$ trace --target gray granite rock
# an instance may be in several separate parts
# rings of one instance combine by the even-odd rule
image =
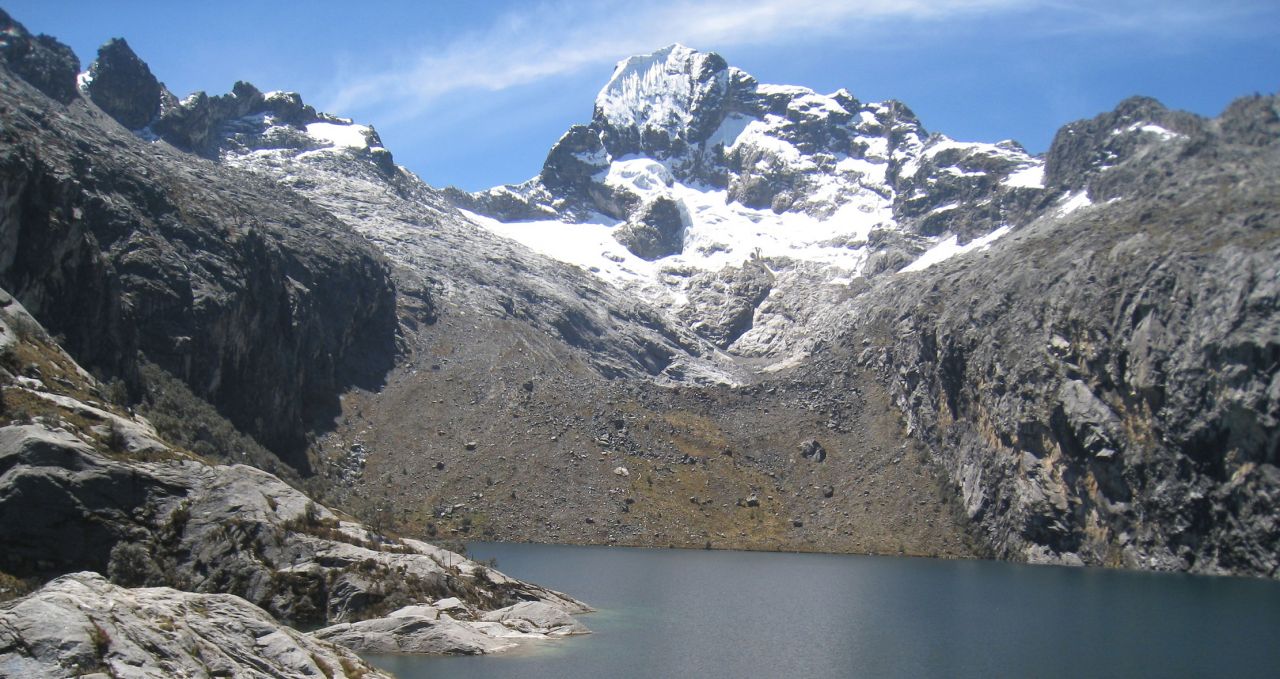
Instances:
[[[565,636],[590,633],[589,629],[570,615],[564,608],[542,601],[527,601],[484,614],[481,620],[500,623],[519,632],[530,634],[544,634],[550,636]]]
[[[84,572],[59,577],[28,597],[0,605],[0,676],[19,677],[108,676],[124,679],[167,679],[171,677],[320,678],[388,677],[362,660],[351,651],[281,625],[261,609],[235,596],[183,592],[168,588],[127,589],[109,583],[99,574]]]

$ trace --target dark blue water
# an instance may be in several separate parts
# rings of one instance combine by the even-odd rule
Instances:
[[[434,677],[735,677],[1280,677],[1280,583],[1255,580],[1016,565],[994,562],[830,555],[492,544],[471,544],[473,558],[497,558],[499,571],[573,594],[600,610],[581,619],[595,634],[539,644],[508,655],[438,658],[401,656],[371,658],[403,679]]]

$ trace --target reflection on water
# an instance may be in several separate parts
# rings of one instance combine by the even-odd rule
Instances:
[[[502,572],[572,594],[601,610],[581,618],[596,634],[533,644],[513,653],[479,657],[370,657],[402,679],[437,677],[1083,677],[1275,676],[1280,664],[1280,582],[1017,565],[994,562],[851,556],[475,543],[469,546],[475,559],[496,558]]]

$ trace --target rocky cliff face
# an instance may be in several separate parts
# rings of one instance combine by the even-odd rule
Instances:
[[[28,80],[34,55],[59,52],[15,29],[8,34],[10,59],[2,69],[4,125],[0,140],[0,278],[87,366],[136,384],[138,352],[181,378],[243,429],[300,467],[307,428],[334,412],[338,388],[353,383],[374,384],[392,361],[395,329],[394,292],[385,261],[342,223],[288,190],[139,138],[125,129],[159,110],[162,88],[122,41],[108,42],[84,85],[97,107],[75,95],[75,75],[52,69],[35,69],[43,79]]]
[[[997,556],[1029,560],[1276,576],[1280,528],[1269,508],[1280,489],[1280,372],[1280,212],[1276,200],[1280,170],[1280,119],[1276,96],[1241,99],[1214,121],[1169,111],[1149,99],[1128,100],[1110,113],[1063,128],[1046,159],[1047,182],[1087,197],[1090,204],[1068,215],[1049,214],[975,258],[956,259],[917,275],[901,276],[859,299],[844,341],[877,367],[918,439],[926,442],[960,488],[967,513]]]

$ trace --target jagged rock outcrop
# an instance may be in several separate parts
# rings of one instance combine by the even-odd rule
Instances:
[[[1199,134],[1204,126],[1204,121],[1190,113],[1169,110],[1159,102],[1148,97],[1132,97],[1121,102],[1114,110],[1090,119],[1070,123],[1057,132],[1048,153],[1045,174],[1046,187],[1071,192],[1089,188],[1089,181],[1099,177],[1102,170],[1109,170],[1142,153],[1152,138],[1165,138]]]
[[[46,35],[32,36],[24,26],[12,19],[9,14],[0,8],[0,58],[16,74],[49,97],[64,104],[70,102],[77,96],[76,79],[79,68],[79,60],[69,47]]]
[[[678,204],[668,198],[660,197],[646,204],[630,218],[627,224],[619,227],[613,231],[613,237],[635,255],[647,261],[651,261],[678,254],[683,253],[685,221]]]
[[[64,336],[67,348],[88,367],[123,378],[137,389],[137,353],[177,375],[239,426],[297,466],[306,468],[301,452],[307,430],[333,412],[339,387],[354,383],[375,384],[394,359],[395,293],[384,259],[342,223],[286,188],[141,140],[79,98],[65,103],[47,98],[24,81],[20,63],[9,60],[0,71],[3,130],[0,134],[0,190],[5,206],[0,218],[0,281],[53,331]],[[145,116],[127,83],[150,87],[146,69],[122,42],[108,44],[90,87],[97,99],[119,103],[115,113],[132,122]]]
[[[684,309],[692,328],[721,348],[727,348],[752,327],[756,310],[772,291],[776,278],[764,262],[754,259],[744,262],[741,267],[728,266],[718,272],[696,274],[704,279],[690,285],[690,305]]]
[[[146,126],[160,114],[162,93],[167,93],[145,63],[137,57],[124,39],[116,38],[107,42],[99,49],[97,58],[86,74],[83,86],[85,92],[95,104],[127,129],[136,130]]]
[[[1278,100],[1275,96],[1243,99],[1214,121],[1168,111],[1151,100],[1127,100],[1115,111],[1062,129],[1045,167],[1048,180],[1104,203],[1046,216],[988,250],[980,261],[960,259],[891,282],[857,300],[858,327],[847,334],[864,359],[878,366],[916,436],[927,442],[959,488],[969,516],[995,555],[1006,558],[1275,577],[1280,574],[1280,523],[1268,508],[1280,492],[1280,211],[1280,135],[1276,135]]]
[[[96,573],[84,572],[60,577],[30,596],[0,606],[0,675],[8,677],[135,677],[139,679],[204,678],[232,676],[259,679],[282,677],[348,679],[389,677],[345,648],[280,625],[260,608],[234,596],[189,593],[167,588],[128,589],[114,585]]]

